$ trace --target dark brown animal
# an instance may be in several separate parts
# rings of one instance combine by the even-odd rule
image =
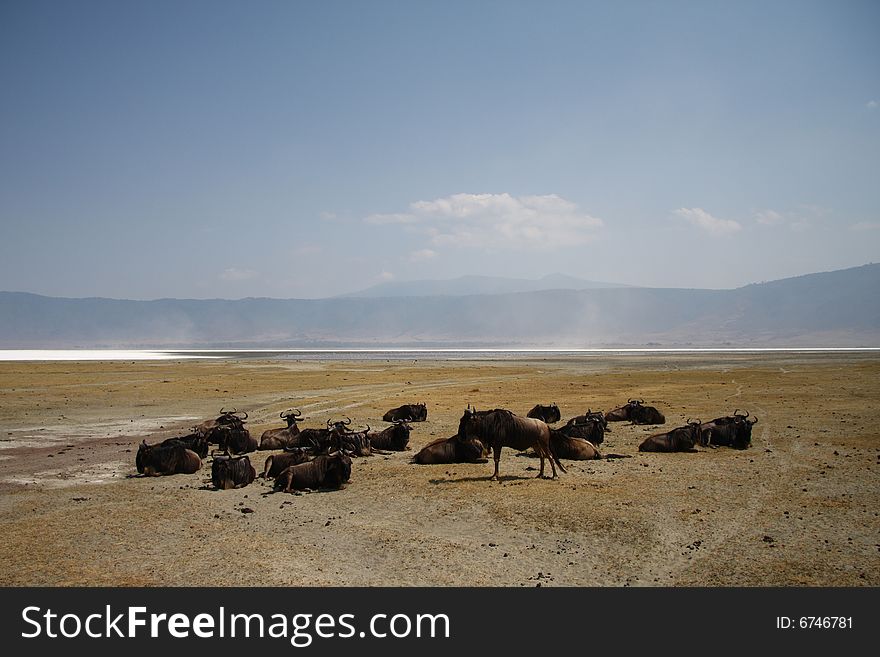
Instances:
[[[227,410],[221,407],[219,416],[215,419],[203,422],[193,428],[193,432],[203,437],[209,438],[209,442],[216,444],[216,440],[210,440],[210,434],[216,427],[228,425],[241,426],[248,415],[246,412],[239,412],[235,409]]]
[[[553,454],[550,445],[550,429],[543,421],[530,418],[522,418],[507,410],[497,409],[481,413],[468,408],[460,420],[458,435],[467,440],[478,440],[492,449],[495,468],[491,480],[498,480],[500,456],[502,448],[506,446],[521,451],[532,447],[540,459],[540,469],[538,477],[544,478],[545,459],[549,459],[553,478],[557,478],[556,465],[565,473],[565,468]]]
[[[573,438],[580,438],[588,441],[596,445],[601,444],[604,440],[604,433],[611,430],[607,427],[607,422],[601,413],[595,413],[588,410],[586,414],[572,418],[562,427],[558,431],[567,436]]]
[[[416,404],[407,404],[390,410],[385,413],[382,418],[384,422],[393,422],[399,420],[406,420],[410,422],[421,422],[427,420],[427,412],[426,403],[420,403]]]
[[[290,466],[307,462],[313,458],[306,450],[300,448],[275,455],[271,455],[266,459],[262,476],[265,478],[275,478],[284,470]]]
[[[557,404],[552,403],[549,405],[536,405],[528,412],[526,417],[541,420],[549,424],[557,422],[562,418]]]
[[[163,445],[148,445],[144,440],[136,455],[136,467],[138,472],[147,476],[152,476],[178,474],[193,474],[201,468],[201,460],[198,454],[178,443]]]
[[[699,421],[693,422],[689,420],[685,426],[676,428],[664,433],[654,434],[645,439],[639,447],[639,452],[670,452],[693,451],[696,444],[700,443],[701,430]]]
[[[448,438],[435,440],[424,447],[414,455],[411,462],[417,464],[477,463],[487,461],[486,457],[488,453],[481,441],[477,440],[466,440],[457,435]]]
[[[628,420],[634,424],[646,425],[655,424],[665,424],[665,418],[663,414],[653,406],[645,406],[643,400],[630,399],[625,405],[614,409],[605,414],[605,419],[607,422],[614,421],[624,421]]]
[[[180,444],[194,452],[203,460],[207,457],[210,448],[208,440],[196,433],[185,436],[165,439],[160,445],[165,445]]]
[[[303,418],[301,412],[297,409],[291,409],[280,414],[281,418],[286,420],[287,427],[271,429],[264,431],[260,439],[259,450],[275,450],[293,446],[293,443],[298,442],[296,439],[300,431],[296,423]]]
[[[215,455],[212,464],[212,482],[215,488],[224,490],[244,487],[253,482],[256,477],[256,472],[247,455],[237,456]]]
[[[209,435],[208,440],[212,442],[216,440],[220,450],[233,454],[241,454],[256,451],[258,446],[256,438],[252,437],[249,432],[244,426],[228,425],[221,425],[213,429]]]
[[[751,434],[753,425],[759,422],[757,418],[749,420],[749,413],[740,414],[737,408],[732,416],[717,418],[701,425],[701,445],[712,447],[727,446],[737,449],[745,449],[751,446]]]
[[[289,466],[278,475],[275,482],[275,489],[285,492],[308,489],[340,489],[344,483],[350,480],[351,470],[351,458],[341,452],[335,452],[329,455],[321,455],[310,461],[296,465]]]
[[[404,451],[409,449],[408,445],[410,437],[411,427],[405,420],[395,421],[391,426],[379,432],[369,432],[367,435],[372,449],[399,451]]]

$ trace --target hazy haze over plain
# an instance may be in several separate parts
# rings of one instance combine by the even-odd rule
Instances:
[[[535,278],[555,272],[586,279],[662,287],[734,287],[748,283],[859,265],[880,259],[880,4],[873,2],[417,2],[13,2],[0,4],[0,227],[0,288],[57,296],[160,297],[321,297],[350,292],[389,280],[452,278],[466,274]]]

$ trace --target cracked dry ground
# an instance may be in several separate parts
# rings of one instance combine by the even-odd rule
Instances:
[[[486,360],[402,361],[209,361],[97,363],[0,363],[0,585],[484,585],[843,586],[880,584],[879,441],[875,426],[880,388],[880,357],[870,354],[707,355],[597,356]],[[558,402],[565,418],[591,409],[608,409],[636,395],[666,411],[668,426],[745,410],[759,417],[749,451],[719,449],[673,454],[639,454],[637,445],[653,428],[614,424],[601,450],[633,458],[567,463],[568,472],[555,481],[534,479],[536,461],[503,451],[500,483],[489,482],[492,464],[410,465],[411,452],[355,459],[351,483],[344,490],[293,495],[276,493],[261,479],[241,490],[210,491],[210,463],[197,474],[149,478],[133,477],[136,444],[177,435],[225,405],[248,411],[251,432],[280,425],[279,412],[295,405],[308,418],[301,426],[322,426],[329,417],[349,416],[355,425],[381,426],[383,411],[406,402],[428,402],[429,422],[414,425],[411,442],[414,451],[433,439],[453,435],[465,405],[508,408],[523,415],[534,403]],[[252,457],[258,469],[267,452]]]

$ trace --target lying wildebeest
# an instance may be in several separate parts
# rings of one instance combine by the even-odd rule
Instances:
[[[487,461],[486,457],[488,453],[483,444],[478,440],[468,440],[462,439],[457,435],[448,438],[434,440],[414,455],[411,462],[417,464],[479,463]]]
[[[580,438],[588,441],[596,445],[601,444],[604,440],[604,433],[611,430],[607,427],[607,422],[602,414],[588,410],[586,414],[572,418],[562,427],[558,431],[566,436],[573,438]]]
[[[287,426],[283,428],[277,428],[264,431],[261,437],[258,450],[274,450],[294,446],[292,443],[297,442],[296,439],[300,431],[296,423],[303,418],[301,412],[297,409],[291,409],[280,414],[281,418],[286,420]]]
[[[728,446],[738,449],[745,449],[751,446],[751,433],[753,425],[759,422],[757,418],[749,420],[749,413],[739,414],[737,408],[733,415],[717,418],[701,425],[701,444],[709,447]]]
[[[209,450],[209,443],[205,438],[196,433],[185,436],[172,438],[162,441],[161,445],[169,445],[177,443],[181,444],[186,448],[194,452],[202,459],[207,457]]]
[[[256,438],[252,437],[249,432],[243,425],[239,426],[233,425],[221,425],[211,430],[208,439],[211,443],[216,440],[220,450],[234,454],[239,454],[256,451],[258,446]]]
[[[695,451],[694,446],[700,442],[701,430],[701,424],[699,420],[692,422],[688,420],[686,425],[676,428],[664,433],[654,434],[645,439],[638,447],[640,452],[666,452]]]
[[[253,482],[256,477],[256,472],[247,455],[238,456],[222,455],[214,455],[211,475],[213,484],[215,488],[224,490],[244,487]]]
[[[352,421],[347,417],[348,423],[340,421],[333,423],[328,444],[322,451],[326,452],[340,450],[349,456],[364,457],[372,455],[371,442],[369,436],[371,429],[368,424],[364,430],[358,431],[352,431],[347,427]]]
[[[427,420],[427,414],[426,403],[420,403],[416,404],[407,404],[390,410],[385,413],[382,418],[384,422],[391,422],[399,420],[406,420],[410,422],[421,422]]]
[[[526,417],[541,420],[548,424],[557,422],[562,418],[558,407],[556,403],[552,403],[549,405],[536,405],[528,412]]]
[[[341,452],[335,452],[328,455],[321,455],[310,461],[296,465],[289,466],[278,475],[275,482],[275,488],[284,492],[290,492],[295,489],[299,490],[308,489],[340,489],[345,482],[349,481],[351,473],[351,458]]]
[[[215,419],[203,422],[193,428],[193,432],[209,439],[209,441],[216,444],[217,440],[210,440],[210,433],[217,427],[230,425],[235,426],[241,426],[248,415],[246,412],[239,412],[235,409],[227,410],[221,407],[219,416]]]
[[[276,455],[271,455],[266,459],[262,476],[265,478],[276,478],[283,470],[292,465],[296,465],[307,462],[313,458],[305,448],[295,448]]]
[[[372,449],[399,451],[404,451],[409,449],[408,444],[410,436],[411,428],[405,419],[394,422],[392,425],[381,431],[377,432],[369,432],[367,435]]]
[[[571,437],[558,430],[550,429],[550,444],[552,452],[560,459],[581,460],[593,460],[603,458],[596,446],[590,441],[577,437]]]
[[[567,472],[551,450],[549,437],[550,433],[548,425],[541,420],[520,417],[508,410],[498,409],[491,411],[481,412],[468,408],[460,420],[458,435],[467,440],[478,440],[492,449],[495,468],[491,480],[497,480],[501,450],[505,446],[521,451],[532,447],[540,459],[540,469],[538,477],[544,478],[545,459],[549,459],[553,478],[557,478],[556,465],[563,472]]]
[[[650,424],[665,424],[665,416],[653,406],[644,406],[644,400],[629,399],[627,404],[610,411],[604,415],[606,421],[623,421],[628,420],[635,424],[649,425]]]
[[[193,474],[201,468],[201,459],[197,454],[179,442],[168,444],[148,445],[145,440],[140,446],[136,455],[136,468],[139,473],[150,476],[177,474]]]

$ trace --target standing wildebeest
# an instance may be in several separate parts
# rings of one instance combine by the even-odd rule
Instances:
[[[408,444],[410,436],[411,428],[405,420],[396,421],[390,426],[379,432],[369,432],[367,435],[372,449],[399,451],[404,451],[409,449]]]
[[[270,455],[265,462],[262,477],[267,478],[275,478],[284,470],[289,466],[304,463],[312,459],[312,455],[309,454],[307,449],[301,448],[295,448],[276,455]]]
[[[552,403],[549,405],[536,405],[528,412],[526,417],[541,420],[548,424],[557,422],[562,418],[558,407],[556,403]]]
[[[558,431],[566,436],[573,438],[580,438],[588,441],[596,445],[601,444],[604,440],[604,433],[611,430],[607,427],[607,422],[602,414],[593,412],[588,410],[586,414],[572,418],[562,427]]]
[[[701,430],[701,421],[692,422],[688,420],[685,426],[676,428],[664,433],[654,434],[645,439],[639,446],[639,452],[666,452],[695,451],[694,446],[700,442]]]
[[[297,409],[291,409],[280,414],[281,418],[286,420],[287,426],[283,428],[268,429],[262,433],[258,450],[271,450],[280,449],[293,446],[296,437],[300,432],[297,422],[303,419],[301,412]]]
[[[160,445],[164,445],[181,444],[186,448],[196,453],[202,460],[207,457],[209,450],[209,443],[205,438],[196,433],[185,436],[165,439]]]
[[[290,492],[294,489],[340,489],[345,482],[349,481],[351,473],[351,459],[340,451],[327,455],[321,455],[310,461],[296,465],[289,466],[276,477],[275,488],[284,492]]]
[[[593,460],[603,458],[596,446],[591,442],[582,438],[576,437],[571,437],[559,430],[550,429],[550,443],[552,451],[559,459],[582,460]]]
[[[751,446],[751,433],[753,425],[757,423],[759,419],[748,420],[749,413],[739,414],[737,409],[732,416],[717,418],[701,425],[701,444],[708,447],[728,446],[738,449],[745,449]]]
[[[256,477],[256,472],[247,455],[238,456],[216,455],[212,463],[212,482],[215,488],[224,490],[244,487],[253,482]]]
[[[654,424],[665,424],[665,416],[653,406],[644,406],[644,400],[631,399],[624,405],[614,409],[605,414],[605,421],[623,421],[628,420],[635,424],[641,424],[645,425]]]
[[[483,443],[478,440],[466,440],[457,435],[448,438],[435,440],[424,447],[414,455],[411,462],[417,464],[477,463],[486,461],[485,457],[487,453]]]
[[[201,459],[197,454],[180,443],[149,445],[145,441],[140,445],[136,457],[136,468],[139,473],[150,476],[177,474],[192,474],[201,468]]]
[[[540,469],[538,477],[544,478],[545,459],[549,459],[553,478],[557,478],[556,465],[564,472],[567,471],[551,451],[549,427],[543,421],[531,418],[522,418],[507,410],[501,409],[485,412],[480,412],[468,408],[460,420],[458,434],[466,439],[475,439],[492,448],[495,469],[491,479],[497,481],[501,450],[505,445],[520,451],[532,447],[540,458]]]
[[[420,403],[416,404],[407,404],[390,410],[385,413],[382,418],[384,422],[392,422],[398,420],[406,420],[410,422],[421,422],[427,420],[427,412],[426,403]]]

